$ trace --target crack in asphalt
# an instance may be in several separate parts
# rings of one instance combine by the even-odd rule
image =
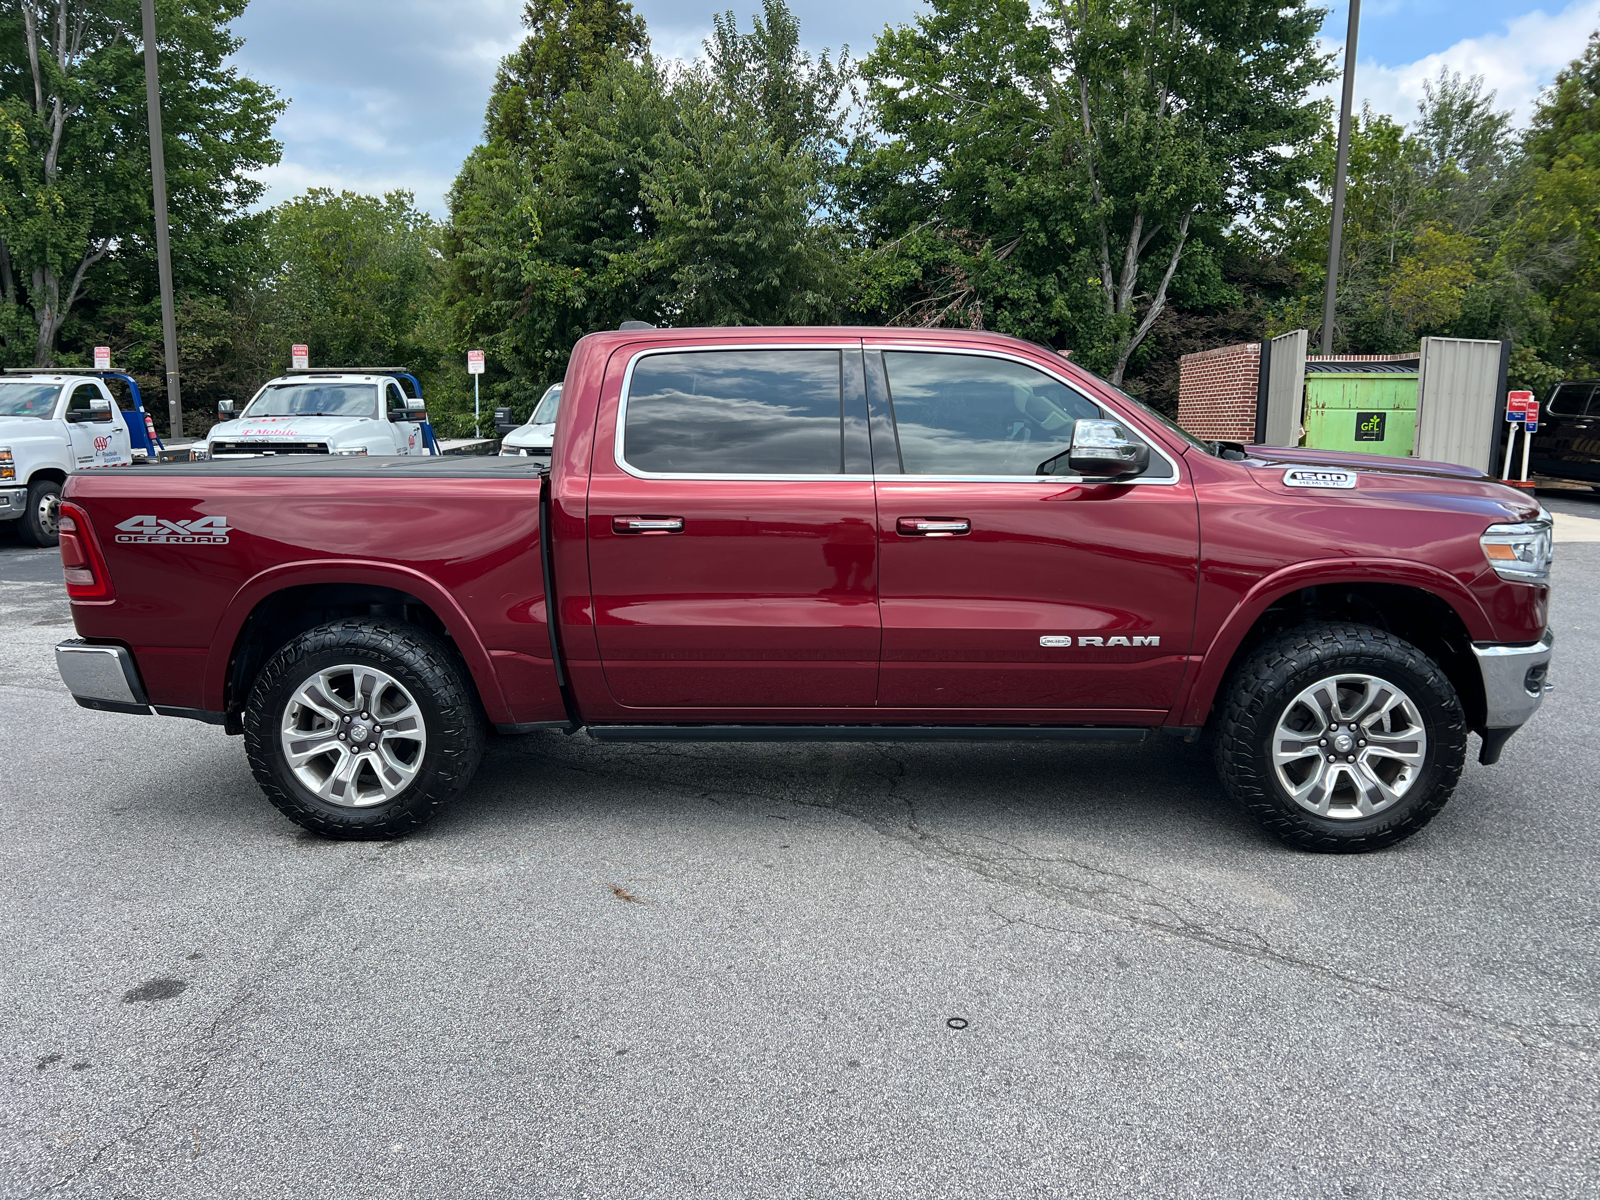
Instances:
[[[986,855],[923,826],[911,797],[894,795],[910,769],[886,747],[867,743],[861,746],[875,752],[880,762],[847,770],[843,745],[835,747],[836,760],[825,781],[833,787],[832,801],[782,800],[758,790],[722,785],[689,784],[658,774],[638,773],[613,765],[598,767],[567,761],[558,765],[584,775],[672,787],[717,804],[713,793],[834,812],[860,823],[922,857],[966,871],[1001,886],[1038,895],[1091,914],[1262,962],[1303,972],[1473,1024],[1528,1047],[1557,1047],[1593,1060],[1600,1052],[1595,1042],[1572,1040],[1478,1010],[1458,1001],[1420,994],[1381,980],[1364,977],[1273,946],[1261,933],[1224,923],[1219,912],[1206,913],[1194,900],[1146,879],[1065,855],[1039,855],[983,833],[971,836],[1007,849],[1007,855]],[[862,774],[870,774],[884,785],[878,795],[907,813],[905,823],[868,811],[846,793],[872,791],[859,785]],[[676,745],[651,746],[646,757],[705,765],[702,757]],[[1050,878],[1044,872],[1019,869],[1018,863],[1039,867],[1067,867],[1087,877],[1081,884]],[[1198,910],[1198,915],[1185,915],[1182,909]]]
[[[352,863],[342,860],[332,878],[340,881],[340,887],[318,887],[311,901],[282,926],[261,958],[262,967],[253,974],[245,976],[235,988],[235,994],[193,1040],[190,1054],[198,1059],[179,1066],[190,1077],[167,1098],[139,1115],[137,1123],[105,1141],[72,1171],[45,1188],[42,1194],[47,1195],[65,1188],[98,1165],[108,1152],[121,1145],[131,1143],[205,1084],[214,1065],[238,1046],[238,1029],[229,1041],[220,1040],[223,1029],[234,1021],[270,979],[297,964],[297,957],[278,958],[293,939],[323,917],[352,875]],[[377,848],[377,854],[359,855],[357,863],[373,863],[397,843],[385,843]]]

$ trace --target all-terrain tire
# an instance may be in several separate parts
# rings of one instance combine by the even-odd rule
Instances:
[[[278,650],[259,672],[250,690],[243,721],[246,752],[255,778],[271,802],[294,822],[316,833],[333,839],[366,840],[399,837],[421,828],[468,786],[480,763],[485,744],[485,722],[463,664],[445,642],[413,624],[372,618],[350,618],[326,624],[302,633]],[[414,703],[427,739],[409,768],[415,775],[400,792],[379,802],[359,807],[334,802],[308,787],[290,766],[284,725],[305,683],[322,673],[357,672],[365,667],[388,676]],[[332,696],[329,708],[340,713],[339,699]]]
[[[59,506],[63,485],[52,480],[35,480],[28,488],[25,512],[19,522],[19,531],[24,541],[38,548],[50,548],[59,544]]]
[[[1215,765],[1224,788],[1268,830],[1292,846],[1325,853],[1362,853],[1396,844],[1423,828],[1445,805],[1456,787],[1465,759],[1468,733],[1460,699],[1440,666],[1410,643],[1377,628],[1351,623],[1316,623],[1295,628],[1263,644],[1233,673],[1217,717],[1213,741]],[[1296,801],[1279,777],[1272,754],[1279,722],[1298,696],[1318,682],[1345,673],[1372,677],[1399,688],[1414,704],[1426,736],[1425,756],[1401,798],[1370,815],[1341,818],[1319,815]]]

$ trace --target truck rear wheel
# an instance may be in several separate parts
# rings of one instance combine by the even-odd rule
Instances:
[[[1395,844],[1422,829],[1452,796],[1465,760],[1467,728],[1459,697],[1440,667],[1412,645],[1381,630],[1356,624],[1330,623],[1296,627],[1260,647],[1236,673],[1218,719],[1215,742],[1216,765],[1225,789],[1269,830],[1288,843],[1307,850],[1338,853],[1361,852]]]
[[[323,625],[299,635],[272,656],[253,683],[243,718],[246,750],[255,778],[274,805],[307,830],[336,839],[381,839],[403,835],[420,828],[469,784],[482,757],[485,732],[474,694],[456,657],[442,641],[414,625],[375,619],[350,619]]]
[[[25,511],[19,523],[20,531],[24,540],[35,547],[46,548],[56,546],[59,541],[59,509],[62,490],[62,485],[52,480],[37,480],[29,485]]]

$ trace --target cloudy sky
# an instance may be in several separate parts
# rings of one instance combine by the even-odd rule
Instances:
[[[498,60],[520,40],[522,0],[254,0],[235,28],[246,39],[238,60],[245,72],[279,89],[292,102],[277,130],[284,144],[283,162],[267,173],[270,203],[317,185],[371,192],[407,187],[422,206],[444,216],[444,194],[463,157],[480,136],[483,109]],[[1405,120],[1413,116],[1423,83],[1445,67],[1484,76],[1503,106],[1525,121],[1537,92],[1562,65],[1581,52],[1590,31],[1600,25],[1600,0],[1536,7],[1532,0],[1368,0],[1362,10],[1356,96]],[[916,0],[790,0],[811,49],[847,45],[865,54],[883,25],[911,20],[920,6]],[[658,54],[693,57],[710,28],[710,13],[729,0],[634,0],[648,22]],[[1346,0],[1335,0],[1323,32],[1328,48],[1342,49],[1347,21]],[[745,0],[733,7],[746,21],[758,0]]]

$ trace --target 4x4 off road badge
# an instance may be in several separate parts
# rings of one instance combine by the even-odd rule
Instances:
[[[228,544],[229,530],[225,516],[211,516],[187,520],[172,520],[150,516],[136,516],[118,524],[115,542],[125,544],[162,544],[209,545]]]
[[[1352,489],[1358,485],[1356,472],[1334,468],[1290,467],[1285,473],[1283,480],[1284,485],[1290,487]]]

